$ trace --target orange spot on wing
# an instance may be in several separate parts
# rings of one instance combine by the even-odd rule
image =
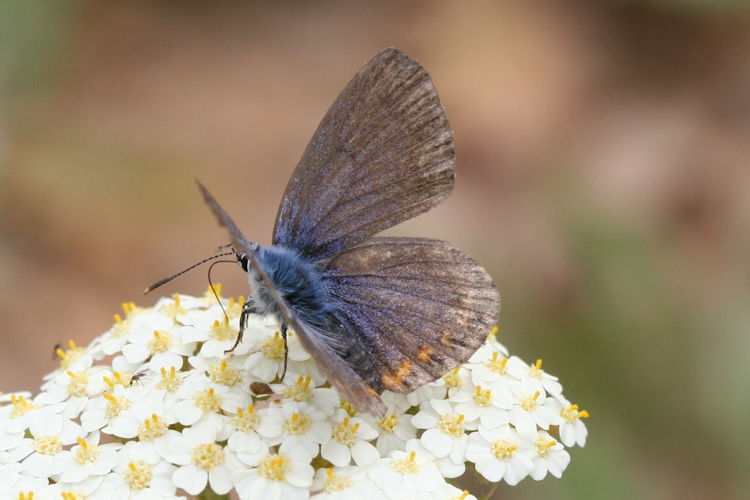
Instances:
[[[417,358],[421,363],[425,364],[429,362],[432,358],[432,353],[433,355],[435,349],[428,345],[429,346],[424,346],[419,350],[417,354]]]
[[[385,374],[381,375],[381,380],[385,387],[391,389],[395,389],[404,385],[404,379],[412,372],[412,363],[405,359],[394,372],[390,374]]]

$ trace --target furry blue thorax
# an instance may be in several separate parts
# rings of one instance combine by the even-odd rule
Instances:
[[[287,303],[303,322],[310,325],[319,325],[327,323],[334,309],[331,304],[327,287],[319,271],[314,264],[305,260],[294,250],[278,245],[259,247],[256,254],[268,276]],[[279,316],[280,312],[267,287],[262,284],[253,271],[249,270],[252,298],[257,308],[265,313]]]

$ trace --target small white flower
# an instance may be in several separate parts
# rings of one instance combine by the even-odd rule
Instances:
[[[547,432],[539,431],[534,442],[534,448],[536,455],[534,458],[533,468],[530,472],[530,476],[536,480],[540,480],[544,478],[548,472],[559,479],[570,461],[570,455],[564,450],[562,445],[554,440]]]
[[[485,425],[493,425],[498,426],[509,422],[509,409],[514,405],[514,398],[510,390],[506,387],[496,384],[489,388],[472,385],[465,390],[457,391],[450,396],[449,400],[454,403],[456,412],[465,416],[465,427],[473,431],[480,421]]]
[[[160,390],[153,390],[149,387],[130,387],[116,386],[113,393],[106,393],[95,399],[81,415],[81,422],[85,431],[89,432],[94,430],[101,429],[108,434],[124,438],[132,438],[137,436],[140,423],[152,413],[163,413],[164,409],[163,401],[164,391]]]
[[[411,422],[417,429],[426,429],[420,438],[423,447],[439,458],[448,457],[456,464],[462,464],[465,460],[465,452],[468,441],[464,426],[465,417],[456,411],[449,401],[441,400],[432,400],[422,404],[418,413],[413,417]]]
[[[242,469],[234,473],[233,477],[240,500],[262,498],[266,500],[302,500],[308,498],[314,472],[313,467],[305,460],[299,460],[295,457],[289,457],[280,453],[272,453],[262,457],[250,468]]]
[[[349,417],[345,411],[339,410],[333,420],[334,421],[331,438],[321,446],[321,456],[336,466],[348,465],[352,459],[357,465],[364,466],[371,464],[380,457],[378,451],[369,441],[374,439],[377,435],[377,431],[359,417]]]
[[[332,435],[333,425],[325,413],[310,404],[300,403],[285,399],[280,406],[269,408],[268,413],[268,421],[282,422],[281,433],[268,441],[272,445],[280,445],[279,450],[282,454],[292,457],[305,457],[309,461],[319,454],[320,445],[328,442]]]
[[[427,457],[414,452],[393,451],[390,457],[381,459],[368,469],[368,476],[383,494],[377,497],[393,499],[412,498],[442,490],[446,484],[436,465]]]
[[[283,384],[271,384],[271,388],[275,393],[298,403],[306,403],[314,407],[327,416],[332,416],[340,405],[339,395],[335,389],[328,387],[316,387],[315,383],[311,375],[299,375],[296,373],[288,370],[283,380]]]
[[[65,462],[61,461],[63,447],[76,442],[78,436],[84,435],[83,429],[78,424],[59,415],[55,415],[48,418],[43,422],[36,422],[28,429],[34,439],[26,439],[24,445],[27,449],[28,455],[22,463],[24,472],[37,477],[50,477],[61,472]]]
[[[239,461],[247,465],[253,465],[258,463],[262,457],[268,454],[269,447],[267,443],[260,438],[256,432],[247,432],[239,431],[231,434],[228,440],[227,448],[233,452]]]
[[[579,405],[573,405],[561,396],[553,398],[546,398],[544,405],[556,414],[551,425],[557,425],[560,441],[566,446],[570,447],[576,444],[582,448],[585,444],[588,431],[585,425],[581,419],[588,418],[589,414],[586,410],[579,410]]]
[[[136,442],[130,441],[118,452],[118,464],[114,467],[114,472],[107,475],[105,479],[112,486],[114,498],[126,498],[136,500],[149,500],[153,498],[173,497],[177,488],[170,478],[177,467],[168,462],[154,457],[147,453],[143,454],[143,448],[137,446]]]
[[[354,498],[362,500],[375,499],[375,486],[367,474],[367,468],[355,467],[339,467],[322,469],[318,469],[315,473],[311,490],[319,492],[310,497],[319,500],[348,500]]]
[[[480,425],[477,431],[470,435],[467,450],[467,459],[474,463],[477,471],[489,481],[496,482],[503,480],[510,485],[515,485],[530,473],[534,466],[533,461],[534,453],[531,440],[523,437],[514,429],[507,425],[491,428]]]
[[[513,387],[512,392],[516,399],[516,403],[510,410],[510,423],[517,429],[520,434],[530,438],[536,435],[537,427],[547,430],[555,415],[552,410],[544,405],[546,397],[544,390],[535,382],[526,379],[518,385]]]
[[[524,371],[521,380],[530,379],[535,381],[548,393],[555,395],[560,395],[562,391],[562,387],[558,380],[558,378],[547,373],[542,368],[542,359],[538,359],[534,364],[524,364]],[[517,360],[521,363],[523,362],[519,359],[514,357],[510,360],[513,361]],[[521,371],[520,366],[517,371]]]
[[[137,364],[147,361],[149,369],[157,372],[163,367],[168,368],[172,366],[180,367],[183,363],[183,358],[193,353],[195,349],[195,343],[184,343],[182,339],[182,332],[191,328],[178,326],[167,329],[155,329],[150,332],[144,330],[131,333],[130,342],[124,346],[122,352],[129,363]]]
[[[103,476],[111,471],[117,461],[117,451],[122,445],[118,443],[99,444],[100,432],[93,432],[85,439],[81,437],[77,439],[78,445],[69,450],[60,451],[60,468],[62,472],[52,477],[56,480],[67,483],[76,483],[84,480],[91,476]]]
[[[217,434],[224,426],[224,418],[220,416],[221,411],[232,413],[238,408],[245,407],[251,402],[250,394],[238,391],[232,391],[226,386],[214,384],[206,376],[192,371],[188,376],[190,379],[189,383],[183,383],[175,394],[177,400],[174,406],[174,411],[180,423],[187,426],[195,425],[199,422],[212,428]]]
[[[368,415],[362,415],[362,418],[366,420],[371,426],[377,430],[379,434],[376,443],[376,447],[381,456],[387,456],[391,451],[398,450],[403,450],[406,442],[416,437],[417,430],[411,422],[412,415],[405,413],[411,406],[407,399],[404,395],[386,391],[380,396],[388,408],[388,411],[384,417],[378,418]]]
[[[168,460],[178,466],[171,477],[176,486],[183,489],[192,495],[198,495],[209,483],[212,490],[219,495],[227,494],[232,488],[231,474],[240,468],[239,464],[232,451],[225,448],[215,441],[215,434],[205,426],[185,428],[181,434],[171,436],[164,446],[164,450]]]
[[[518,358],[514,356],[508,357],[503,352],[493,349],[488,349],[483,352],[481,357],[476,355],[472,357],[472,361],[467,365],[471,371],[472,382],[476,385],[486,387],[496,386],[501,385],[509,388],[518,383],[526,370],[526,365]],[[489,353],[489,358],[485,357]]]

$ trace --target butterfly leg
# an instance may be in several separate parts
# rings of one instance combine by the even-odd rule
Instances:
[[[257,313],[255,305],[251,298],[248,298],[243,305],[241,314],[239,320],[239,331],[236,340],[234,344],[231,348],[224,351],[225,354],[231,353],[238,346],[242,339],[244,331],[246,327],[247,319],[248,315],[253,313]]]
[[[279,379],[283,380],[285,376],[287,368],[288,349],[287,336],[287,324],[284,322],[282,322],[281,327],[281,333],[284,344],[284,360],[282,373]]]

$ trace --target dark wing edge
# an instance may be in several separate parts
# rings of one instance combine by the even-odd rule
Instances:
[[[332,298],[337,303],[340,319],[370,352],[383,386],[394,392],[407,393],[426,383],[433,381],[467,360],[484,343],[497,320],[500,304],[498,292],[489,275],[473,258],[443,241],[423,238],[401,238],[379,237],[372,238],[332,259],[324,273],[324,278]]]
[[[197,185],[203,196],[205,201],[216,217],[220,225],[227,228],[237,249],[242,251],[247,254],[254,254],[254,245],[250,243],[242,233],[228,214],[224,210],[204,186],[196,179]]]
[[[293,172],[280,204],[273,234],[273,242],[295,249],[310,260],[322,260],[363,241],[374,234],[429,210],[446,198],[452,190],[454,177],[453,135],[434,86],[428,74],[418,63],[397,49],[389,48],[379,53],[365,63],[336,99],[322,120]]]

